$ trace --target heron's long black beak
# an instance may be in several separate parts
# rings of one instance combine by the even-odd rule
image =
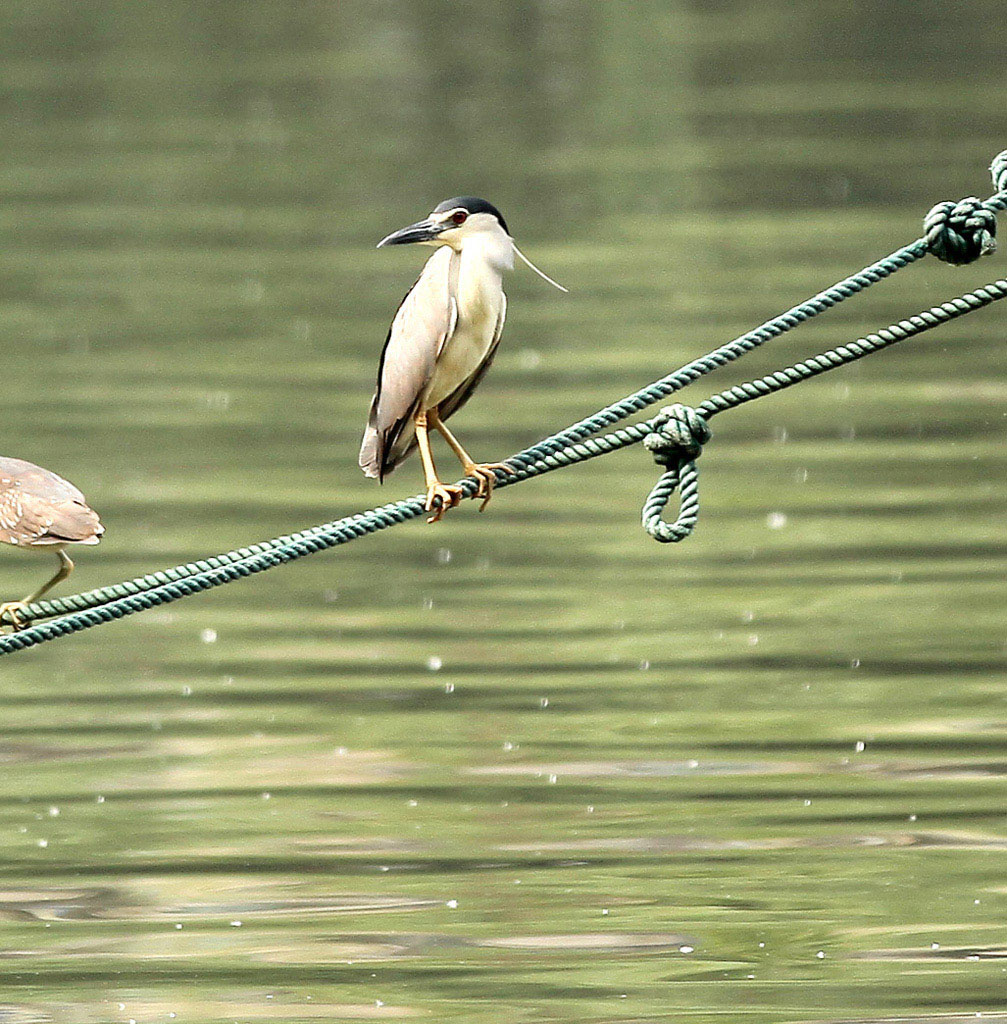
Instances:
[[[444,224],[428,218],[389,234],[378,243],[377,248],[386,246],[425,242],[435,239],[446,228]]]

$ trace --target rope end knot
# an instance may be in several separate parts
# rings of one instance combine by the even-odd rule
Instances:
[[[996,214],[975,197],[968,197],[956,202],[947,201],[936,204],[928,213],[924,221],[924,232],[929,251],[943,261],[955,265],[965,265],[996,251]],[[992,168],[994,179],[1000,188],[1000,180],[1007,186],[1007,151],[996,158]],[[1002,159],[1002,167],[997,163]]]
[[[712,432],[704,417],[693,408],[678,403],[664,408],[650,421],[651,431],[645,436],[643,443],[658,465],[668,466],[697,458],[701,454],[703,445],[711,438]]]

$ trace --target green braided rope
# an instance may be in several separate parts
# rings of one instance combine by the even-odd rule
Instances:
[[[596,439],[589,436],[656,402],[896,272],[930,252],[950,263],[966,263],[995,249],[996,213],[1007,209],[1007,149],[995,158],[990,169],[997,192],[984,202],[974,198],[938,204],[926,215],[925,235],[766,323],[640,390],[528,448],[507,460],[516,472],[508,475],[498,474],[498,486],[505,486],[639,441],[652,428],[644,423]],[[22,616],[23,621],[65,616],[0,638],[0,656],[202,590],[417,517],[425,511],[420,495],[306,530],[69,597],[33,603]],[[698,476],[694,484],[682,479],[683,509],[694,524],[698,509]],[[466,496],[472,496],[477,484],[469,478],[459,482]],[[670,476],[662,488],[665,502],[679,482],[679,473],[672,487]]]
[[[697,522],[699,509],[697,459],[703,445],[710,436],[708,420],[716,414],[784,389],[888,347],[908,338],[1007,297],[1007,280],[1001,279],[853,342],[822,353],[761,378],[734,386],[709,398],[693,409],[679,405],[669,407],[651,421],[652,432],[643,440],[659,463],[668,467],[648,496],[643,511],[643,526],[647,533],[659,542],[678,542],[691,534]],[[660,517],[676,488],[680,489],[680,510],[673,524],[666,522]]]
[[[855,360],[1007,297],[1007,280],[999,280],[849,344],[833,349],[763,378],[727,389],[702,403],[696,410],[686,410],[685,419],[702,425],[684,450],[687,462],[669,467],[646,501],[644,526],[658,540],[679,540],[690,533],[698,515],[698,475],[695,470],[695,451],[701,445],[706,419],[722,411],[782,389]],[[273,546],[256,545],[246,557],[190,574],[186,577],[0,637],[0,655],[21,650],[239,579],[420,516],[425,512],[423,495],[338,520],[273,542]],[[499,481],[500,488],[624,448],[663,432],[670,414],[667,410],[650,420],[571,445]],[[682,483],[682,508],[676,524],[660,522],[660,514],[681,479]],[[471,497],[477,485],[468,477],[460,483]],[[680,435],[671,437],[672,447],[681,443]],[[674,412],[669,417],[680,421]]]
[[[665,377],[514,455],[506,462],[519,471],[539,465],[553,465],[549,460],[569,446],[665,398],[708,373],[734,360],[922,257],[928,251],[925,239],[919,239],[753,330],[684,366]],[[335,525],[324,524],[298,534],[281,537],[75,595],[32,603],[19,617],[26,622],[96,607],[117,599],[138,594],[270,551],[279,551],[292,541]],[[413,498],[383,506],[363,515],[393,515],[400,508],[409,520],[421,513],[412,509]],[[518,474],[498,474],[498,486],[526,478]],[[475,484],[471,481],[467,496],[474,492]]]

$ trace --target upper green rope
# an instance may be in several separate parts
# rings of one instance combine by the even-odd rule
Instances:
[[[983,202],[974,197],[934,205],[924,220],[925,235],[765,323],[615,403],[521,451],[507,460],[514,473],[498,473],[497,488],[506,486],[643,441],[665,470],[644,504],[643,523],[649,535],[662,542],[679,541],[690,534],[698,518],[698,474],[695,461],[710,435],[707,422],[711,416],[850,362],[1006,297],[1007,281],[997,281],[844,346],[833,349],[768,376],[724,390],[693,409],[676,404],[649,420],[596,437],[600,432],[830,308],[930,253],[951,264],[966,264],[995,251],[996,214],[1007,209],[1007,149],[996,156],[990,168],[996,193]],[[418,495],[309,529],[83,593],[31,604],[20,618],[37,624],[0,638],[0,655],[11,653],[196,593],[418,517],[425,512],[424,496]],[[660,518],[673,491],[680,492],[680,510],[674,524]],[[478,487],[472,478],[458,482],[467,497]]]

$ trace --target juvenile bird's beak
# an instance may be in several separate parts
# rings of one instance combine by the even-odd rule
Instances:
[[[426,242],[434,239],[445,229],[446,225],[428,218],[389,234],[378,243],[377,248],[386,246]]]

